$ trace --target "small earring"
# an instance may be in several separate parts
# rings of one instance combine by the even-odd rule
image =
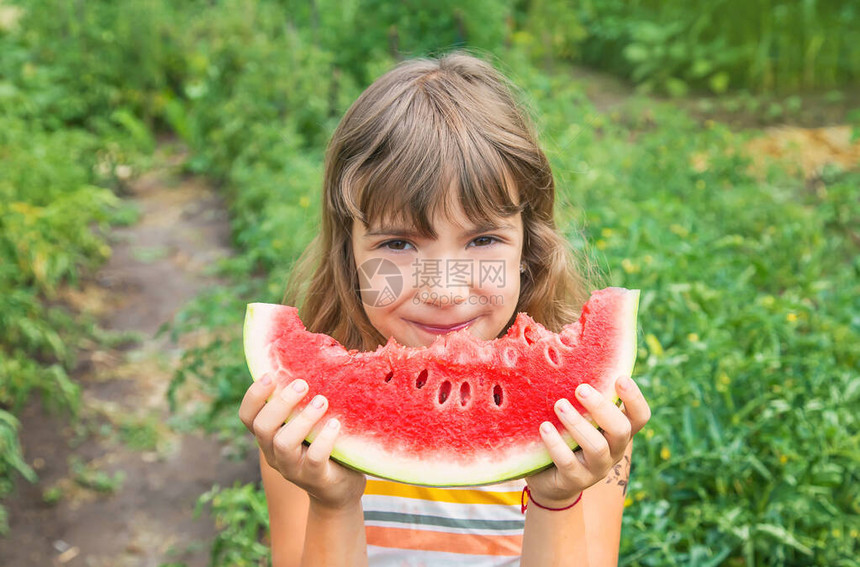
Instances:
[[[521,262],[519,268],[519,272],[521,273],[525,273],[526,269],[524,262]]]

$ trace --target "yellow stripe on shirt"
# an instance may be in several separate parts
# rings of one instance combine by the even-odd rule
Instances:
[[[521,494],[520,488],[509,491],[483,490],[479,488],[453,489],[425,487],[403,484],[382,480],[368,479],[365,491],[365,495],[390,496],[462,504],[491,504],[514,505],[520,504]]]

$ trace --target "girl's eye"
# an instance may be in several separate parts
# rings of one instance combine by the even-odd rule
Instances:
[[[492,236],[488,236],[480,236],[474,239],[471,243],[475,246],[482,247],[490,245],[499,242],[497,238]]]
[[[399,251],[408,249],[411,245],[410,243],[404,240],[392,240],[384,242],[379,246],[382,248],[386,248],[391,250],[395,250]]]

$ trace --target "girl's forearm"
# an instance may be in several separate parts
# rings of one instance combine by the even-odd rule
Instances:
[[[347,508],[334,510],[319,505],[311,499],[308,515],[307,527],[301,566],[306,567],[359,567],[367,565],[366,540],[362,506],[359,501]]]
[[[529,506],[526,514],[521,563],[521,567],[585,567],[589,565],[585,534],[585,526],[583,506],[577,505],[567,510],[557,511],[544,510],[535,506]]]

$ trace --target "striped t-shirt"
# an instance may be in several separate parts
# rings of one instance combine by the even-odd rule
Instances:
[[[513,566],[518,565],[521,552],[524,523],[524,517],[521,511],[521,496],[525,481],[518,480],[490,486],[459,488],[433,488],[414,486],[368,477],[366,490],[362,500],[366,530],[369,561],[372,567]]]

